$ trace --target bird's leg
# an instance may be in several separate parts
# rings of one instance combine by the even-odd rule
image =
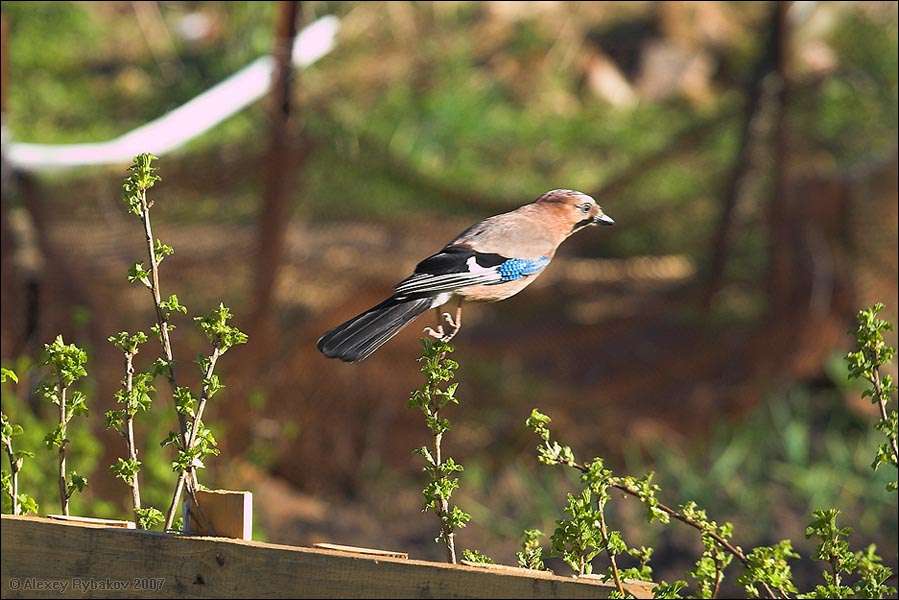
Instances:
[[[428,335],[433,337],[437,339],[442,339],[445,335],[442,323],[442,316],[439,307],[434,309],[437,323],[437,328],[425,327],[424,332]]]
[[[450,341],[458,333],[461,328],[462,322],[462,299],[458,297],[455,313],[455,318],[448,313],[444,313],[443,316],[449,325],[454,329],[443,337],[443,341]]]
[[[424,332],[433,337],[447,342],[453,339],[461,328],[462,318],[462,299],[458,297],[454,316],[447,312],[442,312],[439,308],[435,308],[435,312],[438,324],[437,328],[425,327]],[[443,321],[446,321],[451,330],[447,332],[444,328]]]

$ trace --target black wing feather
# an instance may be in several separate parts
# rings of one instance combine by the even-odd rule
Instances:
[[[400,295],[443,292],[474,285],[500,282],[500,277],[494,268],[509,259],[494,253],[480,253],[465,245],[446,246],[442,251],[423,260],[416,267],[413,274],[396,285],[396,293]],[[480,272],[472,272],[470,262],[474,257],[476,265],[482,269]]]
[[[442,275],[454,273],[467,273],[469,259],[475,257],[477,264],[486,268],[494,267],[505,262],[507,258],[495,253],[480,253],[465,245],[450,246],[418,263],[414,271],[417,274]]]

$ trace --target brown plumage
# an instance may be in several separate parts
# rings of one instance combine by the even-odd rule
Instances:
[[[553,258],[558,247],[569,235],[591,225],[614,223],[590,196],[571,190],[551,190],[531,203],[512,211],[491,217],[467,229],[437,253],[420,262],[413,273],[397,285],[391,298],[328,332],[319,339],[317,347],[327,356],[350,362],[363,360],[426,309],[440,307],[454,297],[459,301],[498,301],[512,296],[531,284]]]

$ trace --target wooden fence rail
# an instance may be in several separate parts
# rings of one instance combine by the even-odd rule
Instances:
[[[190,598],[254,597],[271,598],[607,598],[613,587],[603,582],[511,568],[487,568],[357,554],[317,548],[305,548],[218,538],[181,536],[57,521],[43,518],[2,515],[1,598],[79,598]],[[637,597],[651,597],[643,585],[629,584]]]

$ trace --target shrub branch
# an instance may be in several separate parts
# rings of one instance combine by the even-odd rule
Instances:
[[[170,321],[171,314],[175,312],[187,313],[185,308],[174,294],[163,301],[160,284],[159,267],[164,259],[174,253],[173,248],[154,237],[150,212],[155,202],[148,199],[147,193],[160,179],[152,162],[158,158],[151,154],[144,153],[135,157],[129,169],[129,174],[123,183],[122,196],[130,212],[141,219],[149,264],[149,271],[140,263],[135,264],[129,272],[129,279],[132,283],[139,282],[148,289],[154,307],[155,323],[152,329],[159,339],[162,355],[157,364],[157,372],[166,375],[173,398],[178,388],[170,333],[175,327]],[[183,448],[187,440],[187,419],[181,412],[176,411],[181,439],[180,443]],[[196,485],[196,472],[192,470],[193,481]]]
[[[209,397],[209,382],[214,373],[215,366],[220,355],[219,349],[215,348],[209,359],[207,368],[204,374],[204,382],[194,418],[188,425],[187,444],[182,450],[183,454],[191,455],[197,441],[197,433],[203,425],[201,419]],[[194,461],[192,460],[180,466],[178,477],[166,517],[165,526],[168,530],[172,527],[179,502],[187,479],[187,475],[194,467]]]
[[[134,415],[129,410],[126,420],[126,427],[125,440],[127,453],[129,458],[132,462],[137,463],[137,452],[134,435]],[[133,377],[134,373],[133,360],[133,354],[126,352],[126,392],[129,397],[133,394]],[[139,479],[136,475],[131,478],[131,486],[133,508],[137,516],[141,508],[141,504],[139,483]]]
[[[896,440],[899,435],[899,414],[896,409],[890,407],[896,390],[896,386],[891,375],[881,373],[882,369],[891,362],[895,355],[895,349],[886,342],[884,333],[891,330],[893,326],[888,322],[877,317],[878,313],[884,309],[883,304],[878,303],[871,307],[860,311],[857,316],[857,325],[855,333],[857,349],[846,356],[849,367],[849,379],[866,382],[867,386],[862,394],[878,406],[880,417],[876,427],[887,439],[879,448],[871,466],[876,470],[881,464],[890,464],[899,469],[899,445]],[[898,490],[897,481],[892,481],[887,487],[892,490]]]
[[[126,458],[119,458],[109,467],[116,477],[123,480],[130,488],[132,503],[132,509],[136,523],[143,529],[153,528],[162,522],[162,513],[154,507],[142,508],[139,480],[140,462],[134,434],[134,421],[137,413],[149,410],[151,403],[151,395],[155,390],[152,384],[154,373],[135,373],[134,360],[140,345],[146,343],[148,337],[142,331],[132,335],[127,332],[121,332],[108,338],[109,342],[116,346],[123,354],[125,364],[122,388],[115,395],[116,402],[121,408],[106,411],[106,422],[107,428],[113,429],[121,435],[125,444]]]
[[[749,567],[750,563],[747,556],[740,547],[733,544],[714,531],[710,530],[701,523],[688,517],[679,511],[659,501],[655,506],[661,511],[678,521],[712,538],[722,548],[738,559],[744,566]],[[638,490],[620,483],[612,483],[611,486],[627,495],[641,499],[641,495]],[[766,584],[761,584],[770,598],[781,598]],[[583,465],[574,463],[569,465],[584,474],[589,470]],[[720,573],[718,579],[720,585]]]
[[[601,535],[603,540],[603,544],[610,562],[614,582],[616,587],[622,598],[627,596],[622,584],[615,553],[610,549],[610,539],[604,513],[604,507],[601,500],[597,500],[597,507],[599,515]]]
[[[188,479],[191,471],[204,466],[203,460],[205,456],[218,454],[216,441],[211,431],[205,427],[202,420],[208,401],[224,387],[215,372],[219,358],[233,346],[246,343],[248,337],[237,328],[229,324],[231,314],[228,308],[221,304],[206,316],[194,318],[208,339],[213,349],[209,356],[201,357],[198,362],[203,377],[199,399],[195,402],[189,391],[183,388],[176,388],[176,409],[187,421],[187,433],[184,437],[187,443],[182,443],[177,433],[172,433],[166,443],[174,443],[178,448],[178,454],[172,468],[179,474],[166,517],[165,524],[166,530],[172,527],[179,502],[186,482],[191,495],[197,489]]]
[[[890,429],[890,417],[888,405],[890,398],[890,393],[886,391],[878,368],[874,370],[869,381],[872,386],[873,395],[876,399],[879,408],[881,419],[880,423],[886,430],[886,435],[892,451],[891,461],[895,466],[899,457],[899,445],[895,428]]]
[[[65,344],[61,335],[50,344],[45,344],[42,364],[50,367],[52,372],[52,381],[42,386],[40,395],[58,406],[58,422],[56,428],[45,437],[45,442],[48,448],[56,448],[58,457],[58,473],[57,477],[61,511],[65,515],[69,515],[69,500],[76,491],[82,491],[87,484],[87,479],[73,471],[70,477],[67,473],[68,425],[75,415],[88,413],[84,393],[70,389],[74,382],[86,376],[87,355],[83,350],[72,344]]]
[[[453,378],[453,373],[459,365],[446,357],[453,349],[446,338],[435,340],[423,339],[423,353],[419,360],[421,364],[420,370],[426,379],[425,384],[410,395],[409,406],[421,410],[425,417],[426,424],[433,437],[433,448],[421,447],[415,451],[425,459],[424,471],[430,479],[422,491],[424,502],[424,510],[433,510],[441,524],[437,540],[444,542],[448,562],[456,564],[455,531],[465,526],[470,519],[470,515],[457,506],[450,504],[451,495],[458,486],[458,478],[454,476],[464,468],[449,457],[444,456],[442,446],[444,435],[450,428],[450,422],[439,414],[447,405],[460,403],[455,394],[458,383],[449,383]]]
[[[2,482],[3,490],[10,498],[14,515],[22,514],[24,505],[24,512],[37,512],[36,502],[28,495],[19,493],[19,485],[18,476],[25,458],[33,457],[33,453],[26,450],[14,450],[13,441],[24,433],[22,426],[11,422],[5,413],[0,412],[0,430],[2,430],[2,442],[3,450],[8,459],[11,473],[2,475]],[[3,368],[0,382],[6,383],[8,379],[18,383],[17,375],[9,369]]]
[[[609,536],[605,522],[602,499],[606,487],[616,489],[628,496],[635,497],[647,506],[651,519],[666,522],[669,517],[695,529],[703,536],[713,540],[718,546],[738,559],[750,571],[753,566],[751,558],[721,534],[722,528],[704,518],[704,514],[691,503],[682,510],[675,509],[659,501],[655,496],[658,486],[651,484],[651,477],[640,480],[630,477],[616,477],[603,467],[601,460],[597,459],[589,465],[577,462],[570,447],[562,445],[552,439],[549,428],[550,418],[535,409],[527,421],[528,427],[541,438],[542,442],[538,450],[539,460],[545,464],[565,465],[580,472],[589,486],[585,493],[592,490],[600,496],[597,503],[601,536],[604,548],[609,555],[614,580],[617,576],[618,567],[612,555]],[[788,598],[784,590],[780,596],[767,582],[754,582],[760,584],[769,598]],[[718,572],[715,576],[716,590],[722,575]],[[720,566],[716,563],[716,569],[720,570]]]
[[[173,392],[177,387],[174,360],[170,337],[170,326],[168,317],[161,306],[162,302],[159,279],[159,260],[155,247],[149,210],[150,206],[147,201],[145,189],[141,194],[141,212],[144,226],[147,249],[151,270],[151,276],[149,289],[153,301],[156,317],[156,322],[159,332],[159,337],[166,365],[165,375]],[[178,417],[182,437],[186,434],[186,420],[179,412]]]
[[[4,430],[3,441],[4,450],[10,463],[10,488],[8,493],[11,499],[14,515],[19,515],[21,511],[18,496],[18,474],[22,463],[17,458],[12,443],[12,437],[6,434],[6,430],[8,422],[5,413],[2,417],[2,423]]]

